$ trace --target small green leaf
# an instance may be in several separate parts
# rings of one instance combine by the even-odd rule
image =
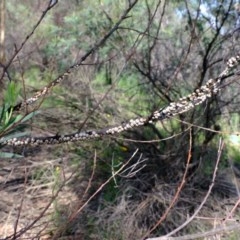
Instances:
[[[5,122],[4,126],[2,126],[1,130],[6,130],[12,127],[14,124],[19,122],[22,117],[21,115],[16,115],[18,116],[9,118],[9,116],[7,112],[7,117],[10,119],[6,119]]]
[[[5,104],[10,107],[10,106],[14,106],[16,104],[18,96],[19,96],[20,88],[16,83],[12,82],[10,82],[7,87],[4,98]]]
[[[40,113],[40,111],[35,111],[30,113],[22,119],[21,122],[22,123],[30,119],[36,115]]]

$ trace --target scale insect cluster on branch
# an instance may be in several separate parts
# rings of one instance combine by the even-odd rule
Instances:
[[[224,70],[217,78],[208,80],[206,84],[197,89],[191,94],[185,97],[179,99],[178,101],[170,103],[169,105],[161,109],[154,112],[148,117],[144,118],[144,117],[133,119],[121,124],[111,127],[106,127],[103,129],[95,130],[79,131],[71,134],[61,135],[57,135],[45,137],[37,137],[15,138],[10,139],[6,140],[3,138],[0,139],[2,145],[22,146],[27,145],[59,144],[61,143],[81,141],[96,139],[106,136],[117,134],[131,129],[149,124],[157,121],[161,121],[167,119],[176,115],[184,113],[205,102],[207,98],[210,98],[214,95],[218,93],[221,88],[221,84],[223,80],[230,76],[237,74],[232,71],[237,67],[240,62],[240,54],[236,55],[236,56],[229,59],[226,64],[226,68]],[[49,91],[46,86],[43,90],[45,92]],[[29,105],[31,102],[29,100]]]

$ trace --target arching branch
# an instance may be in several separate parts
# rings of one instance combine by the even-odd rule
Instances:
[[[221,84],[223,80],[235,74],[233,71],[237,66],[240,62],[240,53],[227,61],[225,70],[215,79],[211,79],[204,85],[197,89],[191,94],[185,97],[181,98],[177,101],[172,103],[168,106],[152,113],[149,117],[132,119],[124,123],[117,126],[109,127],[103,129],[97,130],[90,130],[64,135],[57,135],[46,137],[38,137],[16,138],[5,140],[1,137],[0,142],[4,145],[12,145],[14,146],[52,144],[58,144],[67,142],[71,142],[88,140],[100,138],[105,136],[117,134],[137,127],[146,125],[160,120],[164,120],[176,115],[186,112],[192,109],[196,106],[203,103],[207,99],[218,93],[221,88]]]

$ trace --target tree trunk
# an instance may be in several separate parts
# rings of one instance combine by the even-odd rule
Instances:
[[[4,65],[5,61],[5,0],[0,0],[0,61],[1,65]]]

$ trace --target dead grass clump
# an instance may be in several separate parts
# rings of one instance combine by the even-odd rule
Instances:
[[[118,240],[126,239],[137,240],[142,239],[149,230],[152,229],[165,213],[172,202],[178,187],[178,184],[167,183],[157,180],[148,191],[142,192],[139,183],[139,179],[128,181],[128,186],[126,183],[119,187],[121,193],[115,202],[110,203],[102,200],[98,211],[91,211],[89,218],[93,219],[92,228],[94,239],[114,239]],[[181,236],[191,233],[204,232],[210,229],[214,229],[222,224],[224,219],[236,202],[237,199],[236,190],[234,195],[221,194],[222,189],[221,184],[222,177],[216,179],[216,187],[192,222],[174,235]],[[200,181],[200,178],[195,178],[194,181],[199,181],[198,184],[189,181],[182,190],[173,208],[171,208],[166,217],[156,229],[152,231],[150,236],[162,236],[167,234],[175,229],[189,218],[199,206],[203,200],[207,192],[206,185],[211,183],[210,179],[205,179],[205,181]],[[226,227],[239,219],[240,212],[238,209],[232,217],[226,221]],[[232,190],[234,186],[226,178],[225,182]],[[146,186],[147,182],[141,184]],[[138,184],[138,188],[134,187]],[[228,238],[231,235],[227,234]]]

